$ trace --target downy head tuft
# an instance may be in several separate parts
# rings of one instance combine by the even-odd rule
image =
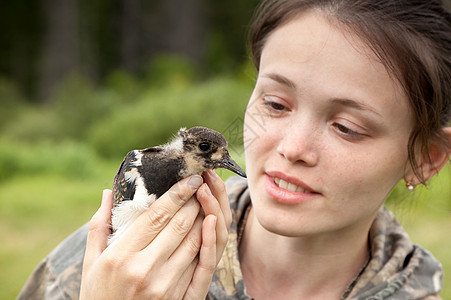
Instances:
[[[229,155],[227,147],[228,145],[226,140],[222,134],[209,128],[203,127],[194,127],[187,130],[183,128],[179,130],[178,135],[182,141],[185,158],[191,170],[196,170],[196,173],[208,169],[225,168],[241,176],[245,177],[246,175],[242,169],[238,165]]]

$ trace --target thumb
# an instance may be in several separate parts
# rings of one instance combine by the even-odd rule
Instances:
[[[110,227],[111,225],[111,212],[113,205],[113,198],[111,190],[104,190],[103,192],[101,205],[97,212],[93,216],[89,224],[89,229],[87,239],[86,249],[83,268],[88,269],[92,266],[95,261],[105,249],[107,246],[107,242],[108,238],[111,233]]]

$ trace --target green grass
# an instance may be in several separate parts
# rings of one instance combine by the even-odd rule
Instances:
[[[17,295],[27,278],[35,267],[56,245],[77,228],[88,221],[100,205],[102,189],[111,187],[111,174],[115,173],[116,166],[104,166],[102,175],[94,180],[75,179],[52,175],[30,176],[19,176],[0,184],[0,228],[2,228],[0,254],[0,299],[14,299]]]
[[[59,243],[72,232],[88,221],[100,205],[102,190],[110,187],[118,162],[104,162],[97,160],[95,164],[95,176],[79,177],[65,177],[58,173],[31,174],[16,176],[8,180],[0,181],[0,228],[2,228],[0,254],[0,299],[14,299],[30,274],[38,263]],[[451,221],[450,199],[451,195],[451,169],[449,166],[431,185],[429,189],[418,188],[413,197],[407,195],[403,192],[396,192],[397,201],[389,200],[389,206],[409,233],[412,240],[432,252],[443,264],[445,271],[445,288],[441,295],[445,299],[451,299],[451,276],[447,276],[451,269],[451,240],[449,236]],[[229,171],[218,170],[219,174],[224,178],[230,175]],[[232,154],[239,164],[243,165],[243,158]]]

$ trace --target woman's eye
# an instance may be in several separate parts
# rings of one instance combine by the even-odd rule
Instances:
[[[338,123],[334,123],[333,125],[340,134],[348,138],[355,139],[359,139],[363,138],[364,134],[358,132],[347,127],[342,124]]]
[[[283,110],[286,108],[281,104],[273,102],[267,102],[266,105],[270,106],[272,109],[277,110]]]
[[[278,100],[278,98],[274,96],[264,96],[263,99],[264,104],[270,111],[275,112],[280,112],[288,110],[288,108],[284,105],[279,102],[282,100]]]

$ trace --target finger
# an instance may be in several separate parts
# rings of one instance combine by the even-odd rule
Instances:
[[[147,247],[142,250],[140,254],[145,259],[151,256],[155,259],[158,259],[157,264],[166,263],[169,258],[182,243],[184,239],[188,236],[193,227],[200,210],[200,205],[196,199],[192,197],[173,217],[167,225],[167,226],[163,228]],[[189,259],[190,262],[194,256]],[[183,269],[188,265],[187,263]]]
[[[168,252],[173,252],[168,249],[160,249],[163,245],[159,243],[161,239],[160,235],[153,241],[151,245],[158,245],[152,249],[160,252],[158,253],[149,253],[150,246],[139,253],[138,261],[140,261],[140,266],[145,269],[150,265],[159,272],[147,277],[152,278],[152,285],[163,291],[167,299],[181,299],[185,293],[191,281],[198,260],[197,255],[201,245],[201,234],[203,217],[199,213],[189,233],[183,241],[170,257],[169,260],[162,255]],[[162,231],[168,231],[170,224]],[[179,213],[181,213],[184,208],[182,208]]]
[[[193,276],[190,286],[189,286],[185,295],[185,299],[204,299],[208,293],[214,271],[216,267],[216,235],[215,230],[217,218],[211,214],[205,217],[202,228],[202,244],[199,256],[199,261],[195,270]]]
[[[113,204],[113,198],[111,190],[104,190],[103,192],[101,205],[97,212],[93,216],[89,224],[89,229],[87,237],[86,251],[84,261],[84,269],[89,269],[93,263],[100,255],[104,251],[107,246],[107,242],[108,238],[111,233],[110,226],[111,215],[111,211]]]
[[[204,178],[212,193],[217,200],[219,204],[224,217],[225,222],[227,227],[231,226],[232,219],[232,215],[229,201],[224,182],[222,180],[216,173],[214,170],[209,170],[204,173]]]
[[[192,175],[178,182],[159,198],[143,213],[136,219],[119,238],[122,240],[121,244],[126,245],[125,251],[139,251],[146,247],[169,222],[172,218],[184,205],[193,195],[197,190],[203,181],[201,176],[197,175]]]
[[[201,205],[205,215],[213,215],[217,217],[216,224],[216,229],[217,255],[217,260],[219,261],[221,257],[228,238],[228,226],[223,215],[218,202],[211,192],[207,184],[203,184],[199,189],[196,194],[198,200]]]
[[[174,292],[174,293],[170,299],[181,299],[184,297],[193,277],[193,274],[198,263],[198,257],[195,257],[188,267],[183,273],[179,280],[175,282],[176,286],[173,288]]]
[[[183,240],[177,248],[168,259],[167,266],[169,270],[176,270],[180,275],[199,253],[200,248],[202,243],[202,224],[205,216],[201,211],[197,217],[190,231]]]
[[[158,280],[158,286],[168,286],[170,291],[173,291],[174,295],[171,299],[181,299],[185,293],[190,283],[198,261],[198,255],[201,245],[201,239],[202,223],[204,217],[202,213],[199,213],[190,232],[162,267]],[[159,262],[163,260],[159,258]]]

